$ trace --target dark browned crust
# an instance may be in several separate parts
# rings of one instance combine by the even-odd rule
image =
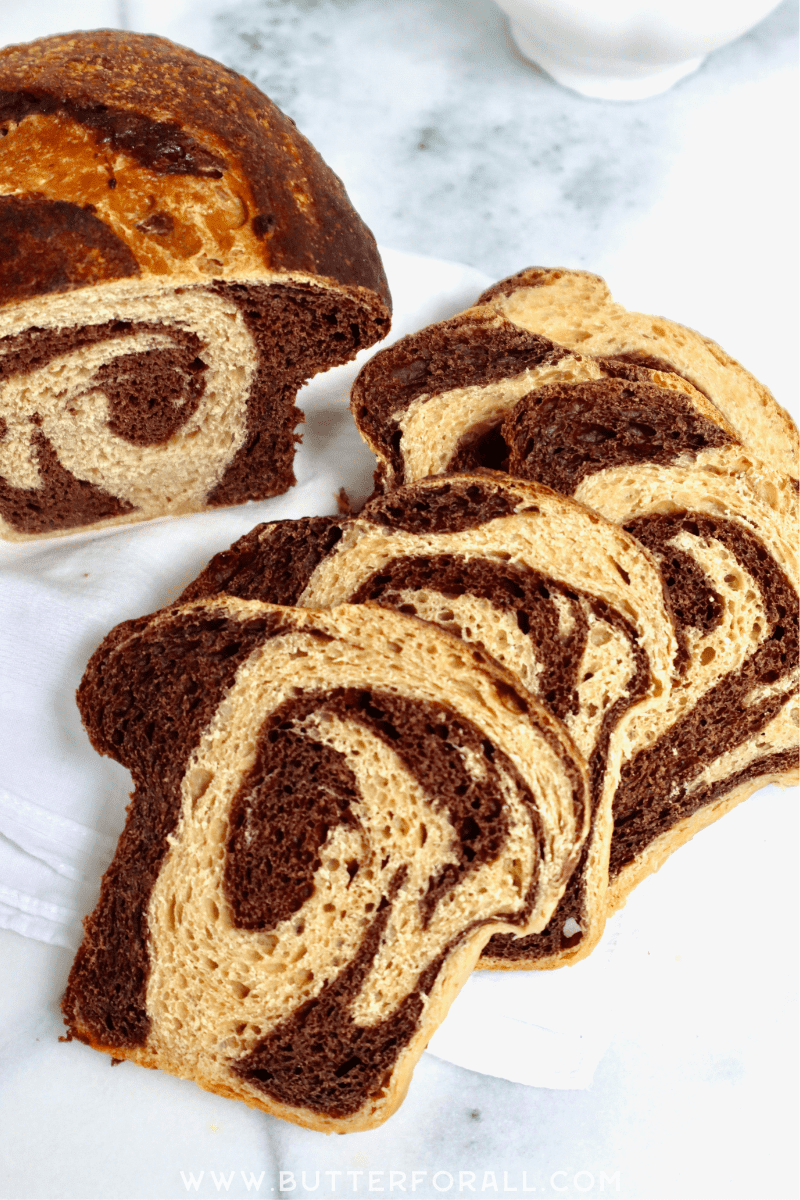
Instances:
[[[221,594],[285,605],[296,605],[315,569],[341,538],[343,522],[331,517],[304,518],[257,526],[228,549],[216,555],[176,601],[179,605],[191,601],[216,597]]]
[[[262,239],[265,266],[276,270],[305,271],[372,292],[384,303],[384,318],[390,305],[389,290],[374,240],[353,209],[340,181],[296,128],[255,86],[230,69],[161,38],[128,32],[103,30],[47,38],[0,50],[0,88],[7,93],[24,93],[25,104],[54,105],[62,111],[82,112],[82,123],[92,123],[100,139],[113,139],[130,154],[145,153],[153,170],[212,174],[239,162],[254,196],[255,211],[251,215],[254,232]],[[224,163],[205,145],[209,139],[225,146]]]
[[[38,295],[68,291],[106,281],[139,274],[139,267],[132,252],[112,229],[91,212],[66,201],[48,199],[39,195],[0,195],[0,304],[28,299]]]
[[[503,423],[502,436],[509,449],[508,472],[517,477],[539,481],[570,496],[584,478],[601,470],[646,462],[667,466],[680,456],[734,443],[734,439],[693,407],[690,400],[680,393],[645,382],[608,378],[599,380],[544,386],[522,398]]]
[[[390,1017],[371,1026],[358,1026],[349,1014],[353,998],[358,994],[376,957],[391,910],[391,901],[404,882],[405,868],[400,868],[392,882],[388,898],[384,896],[353,960],[341,973],[324,985],[317,997],[305,1003],[233,1067],[234,1073],[281,1103],[344,1119],[360,1110],[367,1099],[381,1096],[389,1083],[398,1055],[416,1033],[426,999],[453,945],[436,957],[420,975],[413,990],[399,1004]]]
[[[488,304],[495,298],[509,296],[521,288],[543,286],[555,281],[567,272],[563,270],[537,267],[529,267],[499,281],[483,291],[475,303],[479,305]]]
[[[58,113],[94,131],[99,146],[106,145],[117,153],[124,153],[156,174],[177,174],[221,179],[226,163],[184,131],[176,121],[159,122],[143,114],[86,102],[78,99],[31,91],[4,91],[0,92],[0,125],[17,124],[30,115],[47,115]]]
[[[42,485],[34,490],[11,486],[0,476],[0,512],[11,527],[23,534],[35,535],[76,528],[134,512],[133,506],[123,499],[113,496],[98,486],[79,479],[62,466],[51,443],[39,428],[32,434],[32,443]]]
[[[777,715],[793,688],[792,674],[798,663],[798,597],[790,581],[757,537],[738,522],[692,511],[677,515],[645,517],[631,524],[630,531],[646,533],[651,551],[659,558],[669,556],[673,549],[665,544],[681,531],[719,540],[758,583],[767,618],[765,637],[737,671],[730,673],[704,694],[692,710],[673,724],[657,741],[624,765],[614,804],[614,833],[611,846],[610,874],[613,878],[658,836],[746,780],[775,769],[768,755],[736,774],[707,787],[687,790],[705,764],[751,740]],[[754,688],[783,680],[786,687],[750,705],[743,702]],[[690,603],[686,603],[687,621],[696,620]],[[790,753],[787,768],[794,761]]]
[[[497,314],[488,311],[463,314],[401,339],[368,362],[357,377],[351,393],[351,410],[360,430],[370,444],[379,448],[391,465],[396,485],[404,480],[404,465],[400,446],[402,434],[394,415],[406,409],[415,398],[424,394],[436,394],[456,388],[488,384],[545,364],[555,363],[571,353],[540,336],[498,319]]]
[[[144,1044],[151,1024],[146,1011],[146,989],[149,972],[147,905],[182,808],[180,789],[189,756],[234,679],[238,667],[256,647],[282,631],[282,615],[270,612],[242,622],[206,609],[202,613],[175,616],[166,630],[161,622],[148,629],[149,617],[123,624],[112,631],[90,661],[77,695],[81,714],[94,748],[130,769],[135,789],[114,859],[104,878],[97,909],[86,919],[84,939],[72,969],[61,1009],[71,1036],[100,1047],[119,1048]]]

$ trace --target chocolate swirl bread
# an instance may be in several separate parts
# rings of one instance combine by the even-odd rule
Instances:
[[[507,469],[509,449],[501,433],[504,420],[521,399],[533,391],[553,398],[551,407],[565,413],[562,402],[579,384],[614,410],[628,410],[631,427],[623,448],[634,462],[642,457],[641,441],[649,458],[656,452],[653,439],[666,438],[662,459],[667,462],[683,451],[695,455],[738,440],[736,434],[717,407],[701,392],[673,372],[610,358],[597,358],[573,352],[536,333],[529,333],[484,305],[406,337],[375,356],[361,371],[352,390],[351,407],[360,433],[379,459],[375,483],[384,490],[437,474],[478,469]],[[594,442],[604,461],[617,442],[594,427],[584,436],[582,449],[590,453]],[[645,407],[651,416],[636,421],[636,405]],[[659,429],[651,428],[654,404],[660,412]]]
[[[774,464],[782,473],[798,479],[798,431],[793,421],[764,385],[714,342],[695,331],[661,317],[629,311],[614,301],[604,280],[587,272],[562,269],[528,268],[496,284],[481,295],[476,304],[487,305],[520,328],[538,333],[585,356],[609,357],[678,374],[710,399],[747,449]]]
[[[217,557],[185,591],[177,603],[224,594],[314,608],[350,603],[376,603],[433,622],[482,649],[515,674],[564,724],[590,767],[591,822],[587,841],[564,896],[544,931],[524,938],[496,934],[483,952],[482,965],[549,968],[586,956],[604,929],[613,795],[625,758],[650,742],[661,723],[658,713],[669,691],[675,644],[656,569],[637,543],[621,529],[549,489],[496,476],[433,478],[372,500],[354,519],[310,518],[259,526]]]
[[[72,970],[63,1005],[70,1034],[108,1053],[195,1080],[205,1088],[315,1129],[344,1132],[378,1125],[401,1103],[415,1062],[493,932],[541,930],[561,896],[583,831],[588,805],[586,769],[560,724],[505,672],[479,657],[461,641],[415,619],[381,608],[345,606],[322,614],[220,596],[117,626],[91,660],[78,697],[94,747],[129,767],[135,784],[127,822]]]
[[[160,38],[110,31],[58,36],[0,52],[0,536],[16,540],[266,498],[292,485],[298,389],[311,375],[349,359],[389,331],[390,296],[374,240],[352,208],[340,182],[286,117],[250,83],[232,71]]]
[[[659,736],[625,763],[615,797],[610,863],[611,905],[620,904],[631,887],[691,835],[766,782],[793,783],[797,777],[797,482],[747,450],[733,426],[704,394],[675,373],[625,360],[583,357],[522,328],[484,305],[397,343],[368,364],[354,387],[353,409],[379,455],[379,474],[388,483],[433,471],[455,471],[494,466],[564,491],[626,528],[652,552],[661,567],[679,645],[678,676]]]
[[[624,765],[614,802],[614,824],[609,869],[609,906],[617,908],[634,885],[658,867],[675,848],[768,782],[788,786],[798,780],[798,541],[800,536],[795,481],[745,450],[732,436],[709,448],[707,440],[694,452],[677,423],[671,428],[654,395],[648,409],[637,389],[615,407],[608,403],[607,388],[582,383],[571,390],[546,388],[522,398],[501,427],[510,473],[561,488],[625,528],[648,548],[660,566],[678,640],[678,677],[663,714],[664,728],[651,746],[640,750]]]
[[[730,450],[706,469],[684,464],[602,472],[585,479],[577,494],[611,519],[619,522],[649,549],[661,567],[678,638],[680,675],[664,712],[665,729],[652,745],[638,752],[623,769],[615,800],[610,862],[609,907],[618,907],[638,881],[659,867],[675,848],[762,786],[772,782],[785,787],[798,782],[798,638],[797,497],[791,480],[763,464]]]

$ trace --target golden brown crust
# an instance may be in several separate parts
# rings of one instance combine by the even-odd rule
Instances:
[[[770,784],[784,788],[798,785],[798,773],[795,769],[788,772],[777,772],[771,775],[763,775],[748,781],[722,796],[715,802],[700,809],[665,833],[648,847],[647,851],[610,881],[607,896],[607,917],[625,906],[630,892],[648,876],[658,871],[675,850],[692,839],[694,835],[715,822],[757,791]]]
[[[254,85],[233,71],[162,38],[111,30],[49,37],[0,51],[0,111],[7,134],[0,157],[0,191],[41,195],[94,208],[128,244],[143,269],[164,273],[163,249],[183,265],[201,251],[190,222],[179,219],[189,210],[204,206],[211,243],[216,239],[219,259],[236,251],[242,267],[311,274],[348,286],[368,289],[388,305],[389,291],[373,238],[353,209],[340,181],[296,128]],[[121,199],[127,185],[141,208],[122,230]],[[179,194],[178,214],[170,211],[169,200]],[[82,157],[90,172],[74,169]],[[142,137],[154,152],[142,154]],[[64,138],[73,142],[63,153]]]
[[[0,51],[0,510],[0,538],[24,539],[267,498],[292,486],[297,389],[313,375],[352,358],[388,332],[391,300],[375,241],[351,206],[341,183],[285,115],[241,75],[163,39],[113,30],[57,36]],[[128,436],[148,409],[158,414],[158,432]],[[124,392],[133,420],[120,424],[112,410]],[[64,403],[63,371],[67,370],[74,402]]]

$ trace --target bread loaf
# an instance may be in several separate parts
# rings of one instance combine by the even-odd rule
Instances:
[[[592,811],[589,835],[569,887],[544,931],[526,938],[496,935],[483,952],[482,965],[551,968],[586,956],[599,939],[605,921],[612,801],[624,756],[651,740],[670,687],[675,644],[657,573],[648,555],[618,527],[548,489],[497,476],[431,478],[369,502],[354,519],[308,518],[259,526],[214,560],[183,593],[180,602],[226,594],[320,609],[348,602],[375,603],[432,621],[488,653],[519,678],[566,727],[589,766]]]
[[[81,711],[95,748],[129,767],[135,786],[127,822],[71,973],[63,1007],[70,1035],[110,1054],[162,1069],[311,1128],[339,1132],[370,1128],[391,1115],[405,1093],[415,1063],[491,934],[499,930],[526,933],[545,926],[566,885],[587,820],[587,772],[562,727],[504,671],[479,658],[463,642],[413,618],[380,608],[344,606],[323,614],[224,597],[185,605],[117,627],[92,658],[78,695]]]
[[[388,332],[390,296],[374,240],[352,208],[340,182],[293,125],[260,91],[236,73],[161,38],[109,31],[58,36],[0,50],[0,502],[0,536],[16,540],[266,498],[290,487],[299,411],[294,403],[299,387],[314,374],[349,359]]]

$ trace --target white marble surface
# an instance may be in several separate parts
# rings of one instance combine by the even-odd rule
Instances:
[[[241,1175],[265,1173],[257,1194],[279,1196],[282,1170],[299,1184],[285,1196],[460,1195],[610,1196],[641,1200],[789,1200],[796,1195],[797,794],[767,789],[695,839],[634,893],[626,912],[630,990],[622,999],[619,1031],[588,1092],[555,1092],[507,1083],[424,1057],[402,1110],[379,1131],[335,1139],[297,1130],[165,1076],[109,1063],[81,1046],[58,1046],[57,1002],[69,965],[68,952],[5,933],[0,936],[4,981],[0,996],[0,1196],[3,1200],[255,1195]],[[290,114],[344,179],[352,198],[383,244],[463,261],[497,277],[532,263],[588,267],[607,276],[619,300],[699,327],[744,361],[796,415],[796,14],[787,2],[746,38],[712,55],[698,73],[655,100],[624,105],[583,99],[556,87],[521,61],[491,0],[264,0],[239,4],[208,0],[80,0],[39,2],[0,8],[0,43],[105,23],[165,33],[248,73]],[[405,1172],[405,1191],[389,1188],[391,1170]],[[205,1173],[196,1191],[181,1175]]]

